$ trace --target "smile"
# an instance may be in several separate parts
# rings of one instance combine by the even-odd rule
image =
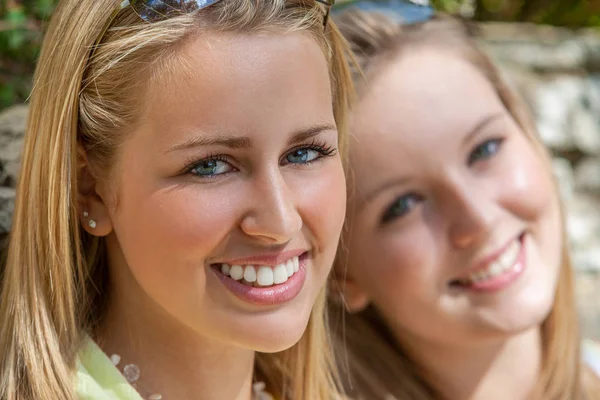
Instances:
[[[232,279],[250,286],[261,287],[266,287],[284,283],[296,273],[299,271],[300,264],[299,257],[297,256],[291,258],[285,262],[279,264],[275,266],[234,265],[225,264],[221,264],[220,270],[222,274],[228,276]]]
[[[265,259],[257,258],[248,261],[256,264],[246,264],[241,262],[212,264],[211,267],[223,285],[227,289],[238,298],[248,303],[256,305],[275,305],[287,302],[295,298],[300,292],[306,279],[307,273],[306,267],[311,258],[309,252],[296,252],[282,261],[269,262]]]
[[[520,276],[525,267],[525,252],[524,243],[525,235],[521,235],[510,243],[502,252],[492,260],[480,268],[470,273],[467,277],[455,280],[451,282],[451,286],[458,286],[462,288],[473,289],[479,291],[493,291],[500,290],[508,286]]]

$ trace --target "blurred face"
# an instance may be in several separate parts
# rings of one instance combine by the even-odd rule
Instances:
[[[561,235],[559,204],[547,166],[504,107],[491,84],[474,66],[452,55],[435,49],[405,54],[402,59],[390,63],[375,79],[360,103],[352,121],[353,138],[351,160],[355,189],[349,205],[348,270],[347,294],[350,307],[357,310],[373,302],[398,336],[408,335],[438,343],[469,344],[478,338],[515,334],[540,324],[549,312],[553,303],[560,263]]]
[[[169,85],[153,85],[147,94],[141,122],[122,147],[115,173],[118,182],[99,188],[113,230],[108,237],[114,307],[127,307],[132,315],[143,316],[157,327],[183,327],[206,338],[264,352],[278,351],[293,345],[304,332],[314,301],[322,289],[333,260],[345,212],[345,181],[338,150],[338,135],[334,119],[327,62],[320,47],[307,34],[240,36],[206,35],[188,42],[179,55],[178,66],[169,72]]]

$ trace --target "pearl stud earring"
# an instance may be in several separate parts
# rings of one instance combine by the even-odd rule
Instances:
[[[92,229],[96,228],[97,224],[95,220],[91,219],[92,220],[89,220],[88,224],[91,229]]]
[[[86,218],[90,215],[89,214],[88,211],[84,211],[83,213],[83,217]]]

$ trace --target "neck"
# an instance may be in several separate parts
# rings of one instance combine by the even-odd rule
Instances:
[[[161,394],[164,400],[189,400],[193,399],[212,400],[230,399],[235,400],[250,400],[252,396],[251,391],[254,368],[254,351],[230,345],[203,337],[172,320],[170,316],[163,315],[158,318],[154,312],[129,311],[136,307],[129,307],[118,304],[109,304],[108,309],[96,338],[100,346],[108,355],[119,354],[122,360],[119,367],[132,363],[138,366],[141,372],[136,388],[145,397],[154,394]]]
[[[541,368],[542,354],[540,329],[537,327],[514,336],[502,340],[486,341],[482,343],[472,343],[462,346],[454,344],[442,345],[411,338],[406,341],[412,357],[427,373],[436,390],[450,400],[502,400],[507,399],[522,400],[529,399],[535,391]]]

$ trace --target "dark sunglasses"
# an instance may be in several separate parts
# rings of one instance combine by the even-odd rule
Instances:
[[[154,22],[164,20],[172,17],[176,15],[180,15],[197,11],[210,6],[221,0],[123,0],[118,11],[131,6],[141,19],[147,22]],[[324,19],[324,26],[326,26],[329,18],[330,9],[334,4],[336,0],[314,0],[326,6],[326,13]]]
[[[422,4],[407,0],[349,0],[334,7],[332,11],[334,15],[343,11],[351,9],[356,9],[364,11],[377,12],[381,13],[403,24],[410,24],[421,23],[430,20],[435,14],[434,8],[427,4]]]

